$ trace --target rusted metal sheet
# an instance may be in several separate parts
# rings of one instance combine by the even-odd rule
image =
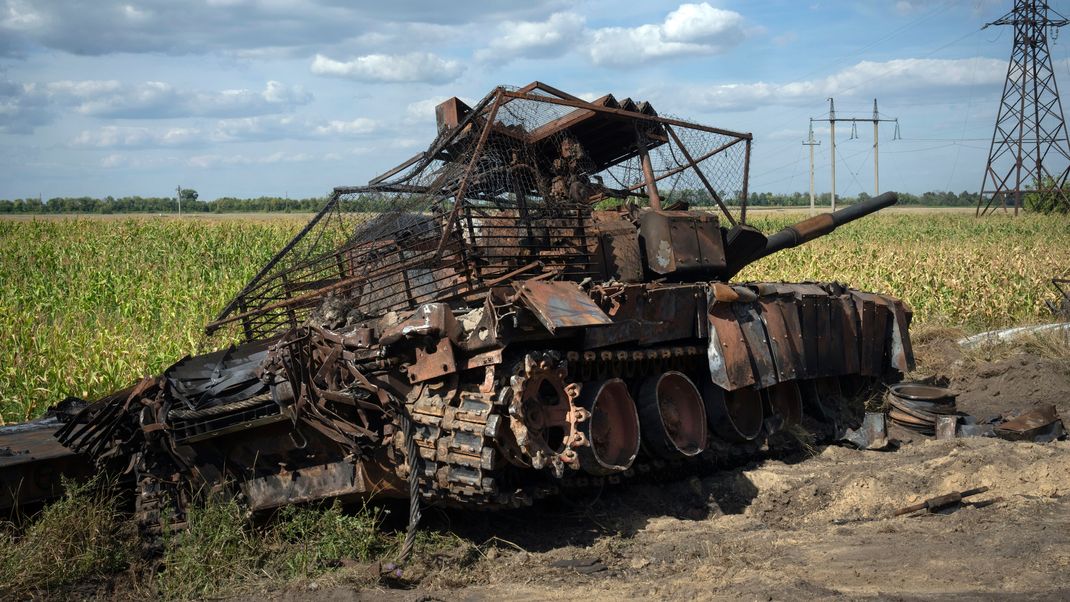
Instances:
[[[361,464],[342,461],[320,465],[304,467],[298,470],[287,471],[241,482],[240,488],[248,501],[250,511],[257,511],[270,509],[322,499],[338,498],[360,494],[368,490]]]
[[[885,416],[884,412],[866,412],[862,424],[857,430],[851,429],[847,430],[842,440],[850,443],[860,449],[873,450],[880,450],[889,447]]]
[[[637,342],[642,345],[650,345],[670,341],[705,337],[708,325],[705,309],[706,286],[701,284],[659,286],[637,285],[618,287],[607,287],[595,289],[591,294],[614,323],[584,332],[584,347],[590,349],[615,345],[627,342]]]
[[[639,230],[650,269],[659,274],[685,274],[691,272],[709,272],[726,266],[722,237],[716,216],[701,213],[682,211],[652,211],[642,213]]]
[[[27,423],[0,427],[0,513],[50,500],[62,493],[61,477],[76,479],[86,478],[94,472],[87,458],[65,447],[56,440],[54,435],[60,424],[54,417]]]
[[[641,282],[643,275],[643,268],[641,260],[638,233],[635,226],[622,218],[618,213],[614,212],[609,216],[595,223],[596,244],[596,257],[600,266],[600,272],[606,280],[630,283]]]
[[[641,302],[641,315],[640,344],[649,345],[667,341],[693,338],[697,336],[696,325],[704,307],[704,287],[687,285],[652,288],[648,288]]]
[[[761,310],[760,315],[765,327],[777,372],[778,381],[782,382],[797,379],[801,367],[805,365],[801,347],[801,334],[797,327],[798,323],[795,306],[788,300],[775,296],[762,297],[760,304]]]
[[[842,331],[843,368],[844,374],[858,374],[860,370],[860,347],[859,319],[857,308],[849,294],[838,296],[833,302],[834,306],[838,304]]]
[[[408,370],[409,378],[412,383],[417,383],[441,377],[456,372],[457,368],[453,345],[449,338],[441,338],[437,342],[433,351],[429,352],[422,347],[416,347],[416,361]]]
[[[612,320],[575,283],[534,281],[529,280],[514,284],[520,299],[537,317],[550,333],[554,333],[559,329],[586,326],[599,326],[612,324]]]
[[[842,339],[832,328],[830,300],[828,294],[812,297],[816,321],[808,327],[804,324],[804,332],[807,337],[816,339],[816,345],[818,353],[817,375],[823,377],[840,375],[842,358],[839,347],[842,343]]]
[[[750,361],[752,365],[760,387],[767,387],[776,384],[778,380],[776,367],[771,354],[768,338],[763,324],[759,316],[757,304],[747,303],[731,304],[744,338]]]
[[[1012,440],[1029,440],[1045,442],[1053,440],[1065,434],[1063,425],[1055,406],[1051,404],[1043,404],[1015,416],[996,425],[994,429],[996,436]]]
[[[880,344],[880,340],[876,322],[876,303],[857,293],[853,293],[854,300],[859,318],[859,322],[861,335],[860,340],[860,373],[865,376],[879,376],[882,372],[879,361],[874,361],[875,357],[874,348]]]
[[[714,300],[711,293],[710,304],[708,313],[710,324],[710,337],[708,349],[708,363],[713,382],[727,391],[731,391],[756,384],[758,380],[751,366],[750,354],[742,329],[731,303],[719,303]]]
[[[900,300],[882,296],[881,298],[888,308],[894,321],[892,326],[888,343],[889,367],[905,374],[913,370],[915,366],[913,351],[908,330],[912,315],[905,303]]]

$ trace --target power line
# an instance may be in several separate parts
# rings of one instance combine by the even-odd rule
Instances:
[[[872,149],[874,160],[874,196],[879,195],[879,123],[884,122],[895,123],[895,132],[892,140],[898,140],[900,132],[898,118],[882,118],[878,110],[877,99],[873,101],[872,117],[868,118],[844,117],[837,118],[833,98],[829,98],[829,110],[827,118],[811,118],[811,124],[815,121],[822,121],[830,123],[831,185],[831,208],[834,212],[836,208],[836,138],[835,127],[837,122],[850,122],[852,126],[851,139],[857,139],[857,123],[860,121],[872,123],[874,136]],[[856,174],[852,173],[852,178]]]

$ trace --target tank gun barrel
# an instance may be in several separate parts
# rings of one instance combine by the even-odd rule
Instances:
[[[750,261],[754,261],[779,251],[797,246],[833,232],[837,227],[896,204],[899,200],[895,192],[886,192],[876,197],[857,203],[836,211],[815,216],[786,227],[767,239],[765,247]]]

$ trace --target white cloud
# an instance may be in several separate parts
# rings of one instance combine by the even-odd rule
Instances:
[[[327,136],[342,135],[359,135],[371,133],[377,129],[377,122],[368,118],[357,118],[351,121],[333,120],[322,125],[316,126],[314,131],[318,134]]]
[[[1004,60],[978,57],[967,59],[898,59],[882,62],[863,61],[827,77],[777,84],[764,82],[724,84],[691,88],[682,95],[693,105],[704,110],[746,110],[762,105],[787,105],[814,102],[832,96],[862,94],[869,96],[886,96],[908,94],[919,100],[937,97],[943,92],[971,86],[988,86],[997,85],[1004,80],[1006,65]]]
[[[351,120],[336,120],[322,121],[292,116],[263,116],[218,121],[210,133],[210,140],[214,142],[226,142],[287,139],[345,139],[362,136],[376,132],[380,127],[379,123],[373,119],[362,117]]]
[[[233,89],[218,91],[182,90],[168,83],[152,81],[134,85],[123,85],[116,82],[91,82],[57,82],[46,85],[51,95],[68,98],[82,114],[101,117],[134,118],[162,118],[195,116],[216,117],[255,115],[287,112],[312,101],[312,95],[299,86],[291,86],[275,81],[268,81],[263,90]]]
[[[155,129],[142,127],[106,126],[94,131],[82,131],[72,140],[71,145],[78,147],[108,148],[123,147],[152,147],[185,146],[204,140],[204,133],[198,128],[177,128]]]
[[[350,139],[373,133],[379,129],[379,123],[369,118],[358,118],[349,121],[341,120],[320,121],[288,116],[266,116],[218,120],[214,123],[193,127],[156,128],[124,126],[107,126],[94,130],[84,130],[71,140],[70,146],[80,148],[141,148],[196,147],[219,143],[264,141],[288,139],[297,140],[327,140]]]
[[[437,96],[409,103],[406,108],[406,114],[405,121],[408,123],[431,123],[435,121],[435,107],[449,98],[445,96]]]
[[[306,153],[288,153],[279,151],[266,155],[256,155],[230,154],[226,155],[210,154],[193,156],[186,160],[186,164],[191,167],[205,169],[238,165],[248,165],[307,162],[317,160],[316,156]]]
[[[1004,0],[948,0],[938,3],[931,0],[897,0],[891,4],[893,11],[900,15],[904,15],[936,9],[949,5],[959,5],[970,8],[974,14],[989,14],[1002,8],[1007,4]]]
[[[72,111],[86,116],[102,118],[149,119],[192,117],[236,117],[286,113],[312,101],[312,95],[299,86],[291,86],[275,81],[269,81],[262,90],[236,89],[217,91],[182,90],[168,83],[152,81],[135,84],[127,84],[114,80],[92,80],[18,83],[0,80],[0,131],[15,133],[30,133],[37,127],[51,122],[62,111]]]
[[[436,117],[435,108],[450,97],[449,96],[441,95],[443,96],[435,96],[418,101],[409,103],[406,107],[403,123],[408,124],[430,124],[435,123]],[[472,106],[477,103],[468,97],[461,96],[460,100],[469,106]]]
[[[0,132],[6,133],[23,134],[32,133],[36,127],[49,123],[55,118],[55,114],[50,109],[48,96],[33,87],[4,80],[0,80]]]
[[[496,63],[504,63],[516,58],[549,58],[563,55],[584,39],[585,17],[571,12],[553,13],[546,21],[507,21],[498,26],[499,35],[491,40],[487,48],[481,49],[475,53],[475,59]]]
[[[172,166],[178,162],[178,159],[168,156],[158,156],[148,155],[144,153],[111,153],[101,158],[98,163],[100,167],[107,169],[124,169],[122,170],[156,168]]]
[[[441,84],[453,81],[465,70],[459,61],[445,59],[432,53],[422,52],[414,52],[400,55],[371,54],[354,58],[347,61],[337,61],[321,54],[316,55],[310,67],[313,74],[347,78],[359,81],[397,83],[418,82]]]
[[[534,19],[559,9],[569,0],[497,0],[493,3],[460,0],[444,6],[439,0],[415,0],[403,2],[345,2],[338,0],[207,0],[165,1],[95,0],[91,3],[53,0],[5,0],[0,3],[0,51],[32,45],[80,55],[100,55],[118,53],[210,54],[221,51],[238,52],[286,49],[302,58],[329,46],[360,42],[363,32],[387,32],[388,41],[396,47],[411,47],[414,33],[432,28],[461,31],[471,23],[497,23],[511,19]]]
[[[645,24],[630,28],[616,27],[598,29],[590,32],[591,40],[588,52],[591,59],[596,65],[621,67],[675,56],[716,54],[725,52],[736,46],[746,38],[743,16],[735,11],[719,9],[705,2],[698,4],[683,4],[668,14],[662,24]]]

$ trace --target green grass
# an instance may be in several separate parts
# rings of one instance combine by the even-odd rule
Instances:
[[[365,563],[388,557],[396,553],[398,539],[379,530],[381,514],[369,506],[356,513],[345,513],[338,502],[328,506],[293,506],[282,509],[269,525],[258,528],[249,521],[244,510],[234,500],[215,500],[190,509],[188,529],[170,537],[166,543],[162,567],[155,580],[155,592],[167,599],[201,599],[231,594],[266,582],[284,583],[318,576],[346,561]]]
[[[64,498],[53,503],[22,525],[0,524],[0,599],[25,599],[43,596],[70,597],[77,589],[84,595],[109,589],[105,582],[123,570],[132,569],[131,582],[124,584],[132,597],[189,600],[231,595],[269,583],[282,584],[317,577],[350,561],[359,564],[393,557],[400,548],[401,536],[381,530],[382,512],[369,506],[352,513],[344,512],[340,504],[283,508],[265,525],[254,525],[243,508],[233,500],[214,499],[189,508],[188,528],[166,537],[162,562],[145,564],[133,522],[120,509],[120,491],[104,476],[85,484],[67,484]],[[425,538],[417,553],[431,550]],[[374,580],[372,574],[363,571],[355,577]]]
[[[92,580],[104,578],[127,567],[136,559],[138,546],[133,526],[120,512],[117,494],[111,482],[102,476],[84,484],[66,483],[64,498],[49,505],[23,529],[8,523],[0,533],[0,597],[7,599],[24,599],[68,590],[72,585],[87,586]]]
[[[0,419],[12,423],[39,415],[45,408],[68,395],[94,398],[128,385],[138,377],[158,372],[186,354],[201,350],[203,327],[300,226],[303,220],[255,222],[155,219],[86,219],[27,221],[0,220],[0,374]]]
[[[80,218],[35,220],[0,220],[0,414],[3,423],[32,418],[66,395],[95,398],[131,384],[142,375],[158,373],[184,355],[204,350],[202,329],[236,291],[305,223],[307,216],[269,219]],[[1037,216],[976,218],[962,212],[890,212],[863,219],[811,244],[766,258],[739,275],[741,280],[837,280],[859,288],[898,295],[912,306],[919,322],[935,320],[973,330],[1047,319],[1042,300],[1053,297],[1047,280],[1070,270],[1070,218]],[[752,223],[768,232],[806,216],[799,212],[757,212]]]

